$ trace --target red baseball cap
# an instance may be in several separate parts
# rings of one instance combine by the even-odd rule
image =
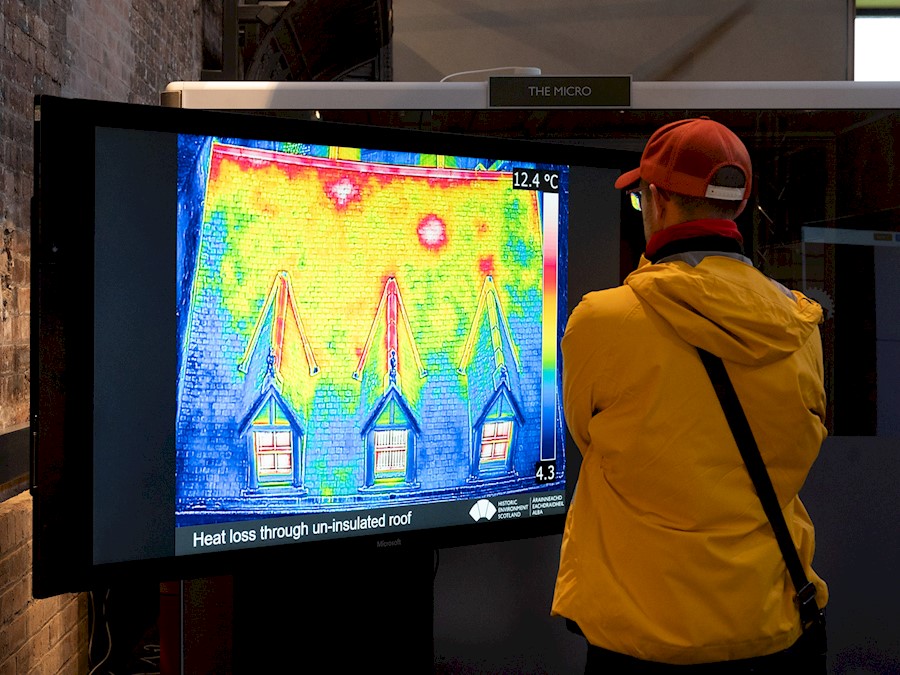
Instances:
[[[747,199],[750,195],[752,170],[749,154],[743,142],[727,127],[706,117],[681,120],[664,125],[652,134],[643,152],[639,167],[623,174],[614,182],[617,189],[629,187],[642,179],[665,190],[689,196],[735,201]],[[731,180],[722,180],[723,174],[731,174]],[[721,172],[726,167],[734,167],[730,172]]]

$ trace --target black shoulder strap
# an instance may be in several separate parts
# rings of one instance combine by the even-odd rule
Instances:
[[[731,430],[781,550],[795,589],[802,622],[805,626],[816,620],[819,610],[815,600],[816,590],[814,585],[808,580],[786,523],[770,478],[747,420],[723,362],[720,358],[698,347],[697,350],[711,380]]]

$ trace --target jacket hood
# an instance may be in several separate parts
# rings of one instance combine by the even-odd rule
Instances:
[[[726,360],[742,364],[767,364],[786,357],[800,348],[823,320],[822,307],[798,291],[789,291],[757,270],[749,263],[722,255],[707,255],[696,266],[680,260],[652,264],[643,257],[640,266],[626,278],[624,283],[631,288],[641,301],[668,323],[679,336],[689,344],[706,350]]]

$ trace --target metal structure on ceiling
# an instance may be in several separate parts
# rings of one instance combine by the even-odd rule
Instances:
[[[393,31],[392,0],[224,0],[202,0],[202,31],[203,65],[201,80],[322,81],[390,81],[392,77],[391,41]]]

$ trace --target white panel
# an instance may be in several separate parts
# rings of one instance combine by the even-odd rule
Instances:
[[[403,83],[391,82],[172,82],[164,89],[167,94],[180,94],[180,108],[282,110],[373,109],[417,110],[488,109],[488,82]],[[879,82],[825,81],[809,82],[774,81],[770,82],[632,82],[632,109],[646,109],[875,108],[900,108],[900,82]],[[177,101],[166,103],[178,107]]]

